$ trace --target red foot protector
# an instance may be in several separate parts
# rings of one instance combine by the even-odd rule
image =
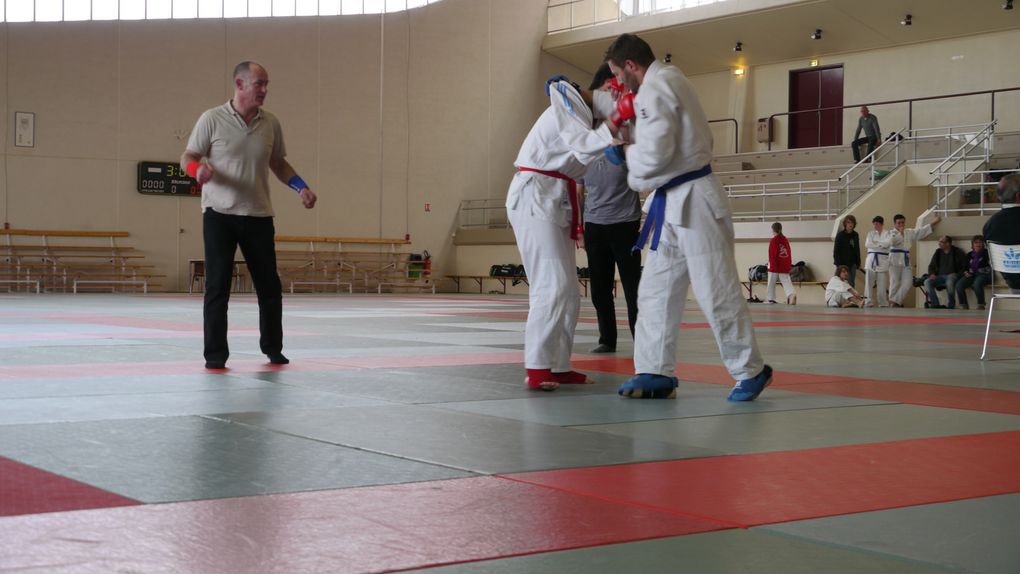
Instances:
[[[511,478],[587,496],[738,524],[743,527],[1020,492],[1020,431],[1004,432],[759,454],[515,474]]]
[[[283,572],[382,572],[718,530],[724,527],[667,513],[580,496],[493,477],[485,477],[409,484],[166,504],[98,511],[29,516],[0,520],[0,540],[4,540],[0,569],[50,571],[71,563],[80,571]]]
[[[39,469],[0,457],[0,516],[9,516],[75,510],[138,505],[139,502]]]

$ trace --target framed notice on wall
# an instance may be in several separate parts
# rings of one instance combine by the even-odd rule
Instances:
[[[30,112],[15,112],[15,147],[34,147],[34,124],[35,114]]]

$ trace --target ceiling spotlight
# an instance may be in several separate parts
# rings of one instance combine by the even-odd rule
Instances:
[[[911,26],[912,24],[912,15],[910,14],[906,14],[903,20],[901,20],[900,24],[904,26]]]
[[[738,41],[735,45],[733,49],[734,52],[742,52],[742,42]]]
[[[1005,10],[1012,10],[1013,8],[1013,0],[1007,0],[1005,4],[1001,7]]]
[[[810,35],[810,39],[815,40],[820,40],[822,37],[822,31],[821,29],[817,29]]]

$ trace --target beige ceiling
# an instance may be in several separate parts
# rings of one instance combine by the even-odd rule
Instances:
[[[672,62],[691,75],[727,70],[737,66],[752,66],[801,59],[806,60],[831,54],[859,51],[1020,28],[1020,1],[1012,12],[1001,9],[1006,0],[811,0],[805,1],[763,0],[731,0],[664,14],[632,18],[625,21],[547,35],[543,50],[591,73],[601,62],[606,48],[614,37],[623,32],[636,32],[649,43],[658,57],[672,53]],[[899,23],[908,12],[913,16],[913,26],[903,26]],[[808,38],[815,29],[823,29],[822,40]],[[743,52],[737,53],[732,49],[737,41],[743,42]]]

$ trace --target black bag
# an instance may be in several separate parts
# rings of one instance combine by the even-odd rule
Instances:
[[[791,267],[790,274],[791,280],[795,282],[803,282],[812,280],[812,273],[804,261],[799,261]]]
[[[590,278],[590,269],[587,267],[582,268],[578,267],[577,270],[577,274],[578,278]]]
[[[768,269],[767,265],[756,265],[749,268],[748,276],[749,282],[762,281],[767,280],[768,274]]]
[[[514,264],[497,264],[490,267],[489,275],[493,277],[514,277],[518,266]]]

